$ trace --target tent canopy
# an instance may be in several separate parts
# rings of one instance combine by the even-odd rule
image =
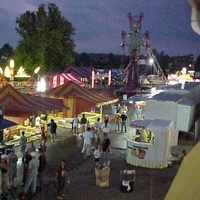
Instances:
[[[0,106],[4,108],[5,112],[8,114],[11,112],[19,111],[33,113],[37,114],[39,112],[45,112],[61,110],[61,112],[63,108],[65,108],[64,104],[59,103],[61,104],[56,103],[56,101],[53,103],[51,103],[45,100],[41,97],[39,98],[35,97],[35,99],[31,98],[31,96],[26,94],[23,94],[16,89],[12,86],[10,85],[6,85],[0,89]]]
[[[72,66],[67,68],[61,73],[71,73],[80,78],[90,78],[92,75],[92,71],[94,70],[96,74],[98,71],[98,70],[91,66],[87,67],[79,66],[81,67],[72,67]]]
[[[187,199],[194,200],[199,200],[200,194],[199,186],[200,180],[200,175],[199,171],[200,161],[199,155],[200,149],[200,142],[198,142],[189,153],[185,156],[177,173],[167,194],[165,198],[165,200],[173,200],[171,199],[178,200],[189,200]]]
[[[56,74],[55,74],[49,77],[49,89],[51,89],[59,86],[64,84],[69,81],[73,81],[74,82],[82,87],[86,86],[85,85],[85,83],[84,83],[81,81],[80,81],[78,77],[71,73],[58,73]]]
[[[90,110],[96,107],[100,107],[100,106],[116,102],[119,100],[114,95],[112,96],[109,94],[108,96],[105,94],[95,92],[85,88],[81,87],[73,82],[71,81],[70,81],[58,87],[46,92],[47,93],[41,93],[37,95],[39,95],[48,97],[52,98],[56,98],[63,99],[64,102],[70,109],[67,111],[65,116],[70,117],[74,116],[75,114],[79,114],[82,112]]]
[[[112,97],[105,94],[100,94],[81,87],[75,83],[71,81],[69,81],[69,82],[51,90],[46,92],[45,95],[48,97],[52,97],[64,99],[64,98],[73,97],[81,98],[87,101],[92,103],[97,106],[105,105],[106,104],[113,103],[118,101],[118,98],[113,95]]]

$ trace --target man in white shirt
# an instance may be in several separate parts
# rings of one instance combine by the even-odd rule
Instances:
[[[86,156],[90,156],[91,148],[91,140],[93,137],[92,132],[90,127],[87,128],[87,129],[83,134],[84,139],[83,146],[81,153],[82,156],[85,152]]]

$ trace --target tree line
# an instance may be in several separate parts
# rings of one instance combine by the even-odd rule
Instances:
[[[38,7],[38,10],[33,12],[27,11],[16,18],[16,25],[17,23],[16,31],[20,36],[20,41],[15,49],[7,43],[0,48],[0,65],[3,69],[8,63],[11,58],[15,60],[15,69],[17,70],[20,66],[24,66],[27,73],[31,75],[36,67],[41,67],[40,74],[51,74],[57,71],[60,71],[69,66],[92,66],[96,68],[104,68],[108,69],[115,68],[125,68],[128,64],[129,58],[125,56],[125,60],[121,63],[120,55],[116,55],[112,53],[108,54],[89,54],[84,52],[80,54],[75,52],[75,43],[72,37],[75,35],[75,29],[71,23],[61,15],[59,8],[54,3],[49,3],[48,5],[42,4]],[[182,67],[193,68],[197,71],[200,71],[200,55],[194,61],[194,57],[192,54],[183,56],[170,57],[164,52],[158,52],[153,50],[155,56],[163,71],[164,72],[169,72],[180,71]]]

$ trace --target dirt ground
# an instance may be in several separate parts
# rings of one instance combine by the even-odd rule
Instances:
[[[93,156],[86,158],[81,156],[82,140],[81,138],[73,136],[66,130],[63,130],[59,133],[60,137],[56,143],[49,143],[46,154],[47,158],[46,181],[46,187],[42,192],[38,192],[36,196],[27,199],[42,200],[51,200],[56,199],[56,191],[52,183],[55,176],[55,172],[61,159],[66,159],[69,172],[69,177],[70,183],[66,189],[66,197],[63,199],[74,200],[133,200],[163,200],[180,166],[180,163],[176,163],[167,168],[161,169],[152,169],[140,167],[136,167],[127,163],[125,159],[126,155],[124,149],[111,148],[110,157],[111,164],[110,164],[109,187],[102,187],[96,186],[95,165]],[[120,172],[125,169],[130,170],[134,170],[136,171],[133,191],[129,193],[122,192],[120,189],[121,187]],[[188,138],[180,138],[178,145],[172,152],[181,152],[184,147],[189,150],[197,143],[193,141],[188,141]]]
[[[125,150],[113,149],[111,150],[110,157],[111,164],[110,166],[109,187],[102,187],[96,186],[95,177],[95,167],[94,160],[93,156],[86,158],[81,156],[80,152],[82,145],[82,141],[75,137],[70,137],[72,138],[64,139],[59,142],[59,147],[56,143],[49,146],[47,153],[48,166],[46,172],[48,175],[48,184],[44,191],[37,194],[33,199],[50,200],[55,198],[55,190],[52,184],[50,184],[52,179],[54,178],[54,173],[57,166],[61,158],[65,158],[68,162],[69,176],[70,183],[67,187],[65,199],[76,200],[88,200],[92,199],[99,200],[130,200],[134,199],[137,200],[163,200],[181,164],[174,164],[168,168],[162,169],[153,169],[138,167],[131,165],[126,163],[125,158]],[[129,193],[122,192],[120,189],[121,188],[120,171],[125,169],[130,170],[136,169],[136,174],[133,188],[133,192]],[[184,146],[185,143],[189,145],[193,145],[193,141],[189,144],[183,140]]]

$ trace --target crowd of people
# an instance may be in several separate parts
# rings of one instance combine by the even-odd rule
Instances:
[[[20,150],[23,169],[23,174],[21,182],[21,185],[23,188],[19,194],[19,199],[23,199],[28,196],[34,195],[38,190],[43,190],[45,183],[45,179],[46,157],[45,153],[48,151],[47,146],[47,136],[43,126],[41,129],[41,138],[39,142],[39,147],[37,150],[33,141],[28,144],[26,136],[25,131],[21,131],[20,144]],[[109,154],[111,146],[111,142],[109,138],[109,134],[111,130],[110,121],[110,117],[108,113],[106,113],[103,118],[103,122],[99,117],[92,126],[84,113],[80,119],[79,119],[77,115],[73,117],[72,126],[72,131],[73,135],[80,136],[83,138],[83,144],[81,152],[81,155],[85,157],[92,156],[94,157],[94,162],[96,166],[109,160]],[[2,179],[2,199],[8,199],[6,198],[9,188],[17,189],[16,183],[17,171],[17,163],[19,160],[14,148],[12,148],[10,154],[8,155],[5,154],[1,155],[0,167]],[[61,160],[57,170],[55,172],[55,181],[58,185],[57,190],[57,199],[64,199],[65,194],[64,189],[68,178],[67,173],[67,168],[65,160]],[[120,131],[121,126],[121,132],[127,131],[127,106],[118,106],[116,110],[115,117],[114,119],[116,124],[115,131]],[[50,141],[53,142],[55,141],[57,132],[57,125],[52,118],[47,125],[48,129],[48,133],[50,137]]]
[[[21,157],[22,165],[22,178],[21,183],[22,189],[18,195],[18,200],[25,199],[34,195],[35,195],[36,191],[44,190],[45,182],[46,156],[45,153],[47,149],[47,138],[44,126],[41,126],[41,138],[39,142],[39,147],[37,150],[32,140],[28,146],[27,138],[24,130],[21,133],[19,144],[20,142],[20,155],[17,155],[14,146],[7,155],[5,151],[1,156],[0,164],[1,178],[2,179],[1,184],[1,188],[2,192],[1,197],[2,200],[7,199],[8,191],[10,189],[17,189],[16,177],[17,179],[17,163],[20,159],[17,157]],[[62,160],[57,169],[55,173],[55,181],[58,185],[57,190],[57,199],[63,199],[65,194],[63,190],[65,185],[64,183],[67,179],[66,161]],[[52,142],[55,141],[56,135],[57,125],[52,118],[47,126],[49,127],[48,132],[50,136]]]

